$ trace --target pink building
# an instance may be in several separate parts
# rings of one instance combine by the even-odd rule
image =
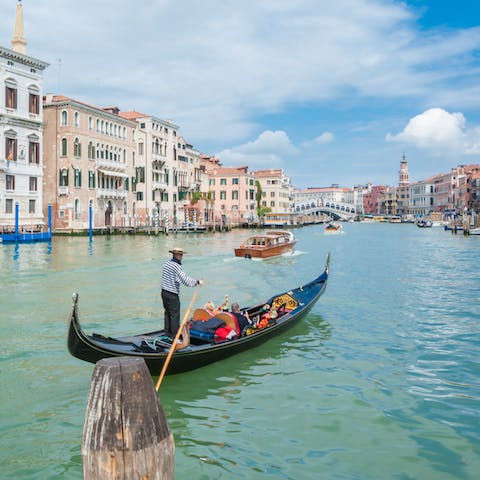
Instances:
[[[248,171],[248,166],[236,167],[221,167],[218,159],[214,159],[218,161],[207,164],[207,172],[209,176],[209,189],[213,194],[213,208],[215,216],[215,221],[227,222],[233,225],[237,225],[252,220],[256,217],[256,200],[255,195],[256,191],[254,174]]]

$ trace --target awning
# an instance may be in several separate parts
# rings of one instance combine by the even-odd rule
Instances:
[[[125,173],[121,172],[117,172],[109,170],[107,170],[102,168],[98,168],[98,171],[102,173],[107,176],[112,176],[126,178],[129,176]]]

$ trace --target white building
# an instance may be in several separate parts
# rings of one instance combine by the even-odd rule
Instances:
[[[42,152],[42,133],[43,119],[41,106],[43,71],[49,64],[26,55],[26,43],[24,33],[22,4],[18,2],[11,50],[0,46],[0,215],[0,226],[13,227],[15,220],[15,203],[19,204],[19,227],[37,226],[44,223],[42,208],[42,179],[43,175]]]
[[[430,179],[429,179],[409,184],[409,213],[418,216],[430,215],[434,210],[434,196],[435,186]]]

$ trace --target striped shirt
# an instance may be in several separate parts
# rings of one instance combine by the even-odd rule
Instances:
[[[180,285],[181,283],[192,288],[198,284],[198,281],[189,276],[182,270],[181,263],[175,259],[172,258],[166,262],[163,266],[162,276],[161,283],[161,289],[174,293],[178,295],[180,291]]]

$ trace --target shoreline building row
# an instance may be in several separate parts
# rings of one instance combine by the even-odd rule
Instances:
[[[424,216],[437,212],[446,215],[472,209],[480,213],[480,165],[461,165],[451,169],[451,173],[439,174],[418,182],[410,182],[406,156],[401,159],[397,187],[370,184],[344,188],[336,186],[295,190],[283,169],[250,170],[248,166],[233,167],[223,166],[218,158],[202,154],[179,133],[180,127],[172,122],[153,115],[134,111],[122,111],[117,107],[99,107],[63,95],[43,94],[43,72],[49,64],[27,55],[23,23],[23,5],[18,2],[11,49],[0,47],[0,169],[0,229],[12,229],[15,219],[15,204],[19,203],[19,222],[22,228],[44,228],[48,204],[53,206],[53,231],[81,231],[89,228],[90,217],[94,228],[177,227],[194,222],[213,225],[239,225],[259,222],[259,212],[265,224],[280,225],[296,223],[295,216],[303,216],[304,207],[335,205],[351,214],[408,215]]]

